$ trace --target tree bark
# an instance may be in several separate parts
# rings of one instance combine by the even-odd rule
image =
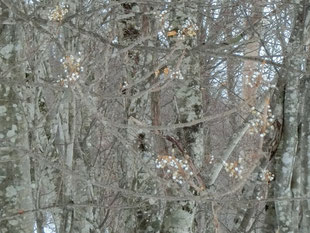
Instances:
[[[302,179],[300,171],[302,165],[301,163],[302,159],[299,151],[299,145],[303,139],[300,138],[300,107],[301,101],[299,92],[301,76],[293,72],[289,72],[283,77],[284,81],[283,104],[283,135],[278,149],[276,155],[276,173],[275,196],[279,198],[287,198],[287,200],[275,202],[275,207],[279,232],[283,233],[292,232],[307,232],[307,227],[301,225],[301,221],[306,215],[299,201],[290,200],[292,199],[290,198],[299,197],[302,191]],[[300,5],[296,6],[291,35],[288,46],[286,59],[287,67],[295,67],[301,69],[305,65],[303,55],[303,36],[308,33],[304,27],[305,19],[309,17],[306,8],[309,3],[308,1],[302,1]],[[306,116],[308,114],[304,112]],[[303,124],[306,122],[301,122]]]
[[[0,214],[1,218],[0,225],[0,229],[4,232],[10,232],[14,233],[21,232],[32,232],[34,228],[34,217],[32,212],[25,213],[33,208],[31,188],[30,169],[30,160],[27,154],[21,151],[29,149],[29,145],[28,136],[29,130],[24,112],[25,110],[23,105],[25,94],[23,88],[17,87],[13,87],[8,84],[0,83],[0,136],[1,140],[0,157],[0,201],[1,209]],[[23,82],[25,71],[24,66],[20,64],[20,60],[22,45],[22,39],[24,36],[20,27],[16,25],[1,25],[0,36],[0,44],[3,46],[0,52],[0,70],[3,78],[10,80],[18,80]],[[9,8],[1,2],[0,7],[2,15],[6,20],[10,19],[10,15]],[[19,213],[17,217],[10,217]]]

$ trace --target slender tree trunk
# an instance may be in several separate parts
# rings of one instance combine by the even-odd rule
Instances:
[[[283,102],[283,135],[278,149],[276,155],[276,181],[274,194],[278,198],[284,198],[288,200],[276,201],[275,207],[279,232],[283,233],[294,232],[308,232],[308,227],[301,224],[307,214],[304,210],[303,206],[299,200],[292,200],[289,198],[299,197],[303,191],[301,170],[303,169],[302,161],[307,161],[307,156],[301,157],[309,143],[301,138],[301,133],[307,132],[306,121],[300,121],[300,117],[307,117],[308,112],[300,111],[302,102],[299,95],[301,75],[297,74],[293,71],[289,71],[280,81],[284,81]],[[310,32],[304,26],[306,18],[309,18],[309,13],[306,9],[310,1],[302,1],[295,9],[295,16],[293,20],[293,26],[290,40],[288,46],[285,66],[300,69],[305,65],[304,59],[304,55],[303,37]],[[304,143],[302,151],[299,143]],[[304,112],[304,116],[299,114]]]
[[[202,117],[202,100],[200,78],[199,59],[196,55],[184,50],[183,53],[184,59],[181,60],[181,65],[172,68],[174,69],[178,69],[184,77],[176,91],[176,101],[178,110],[178,121],[182,123],[193,121]],[[194,232],[195,227],[194,221],[197,209],[197,203],[190,201],[184,202],[168,202],[167,205],[163,224],[161,233],[189,233]],[[184,156],[188,155],[189,157],[197,168],[201,168],[204,155],[203,127],[201,123],[193,126],[184,128],[178,132],[180,140],[185,149]],[[178,1],[173,1],[175,4],[174,8],[171,12],[171,24],[173,29],[183,33],[185,25],[186,18],[195,29],[196,21],[197,19],[192,17],[194,11],[197,12],[197,8],[191,5],[191,10],[186,3]],[[196,36],[190,38],[186,35],[185,43],[189,46],[193,46],[197,43]]]

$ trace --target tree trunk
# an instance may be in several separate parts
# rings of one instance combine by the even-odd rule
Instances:
[[[191,53],[185,49],[180,57],[180,63],[174,66],[172,72],[179,72],[184,76],[184,80],[181,80],[175,94],[178,112],[177,119],[179,123],[184,123],[193,121],[202,117],[202,101],[199,66],[199,57]],[[197,204],[192,201],[186,201],[182,202],[168,202],[165,212],[164,220],[161,232],[166,233],[191,233],[196,229],[194,221],[197,209]],[[198,124],[193,126],[184,128],[178,131],[179,138],[185,150],[181,152],[183,157],[189,156],[197,170],[198,171],[202,166],[204,155],[203,124]],[[178,1],[173,1],[173,3],[177,3],[171,12],[171,26],[173,30],[183,33],[185,37],[183,44],[190,47],[193,46],[197,43],[196,35],[192,37],[184,33],[189,25],[190,25],[194,28],[197,26],[196,21],[198,19],[193,17],[197,11],[197,6],[191,6],[191,10],[188,5],[189,4]],[[186,22],[188,22],[188,26],[185,26]],[[173,45],[175,42],[171,42]]]
[[[292,199],[300,197],[304,190],[308,188],[306,180],[307,175],[304,176],[300,171],[307,170],[307,157],[310,155],[305,152],[309,142],[300,136],[306,135],[307,130],[307,121],[305,121],[308,117],[309,112],[304,111],[306,110],[305,101],[307,97],[307,90],[302,102],[301,96],[299,92],[300,88],[300,79],[306,79],[292,70],[284,75],[279,81],[284,83],[284,89],[279,98],[283,99],[283,133],[281,141],[275,157],[276,161],[276,181],[274,193],[277,198],[283,198],[287,200],[275,201],[275,207],[277,218],[278,229],[280,233],[297,232],[308,232],[308,224],[304,225],[304,219],[307,218],[307,212],[302,201]],[[304,36],[309,34],[308,28],[304,27],[305,20],[309,18],[309,11],[306,10],[309,3],[307,0],[302,2],[295,9],[295,16],[293,20],[293,25],[291,35],[288,46],[286,60],[286,67],[292,67],[296,69],[302,69],[305,65],[303,40],[305,40]]]
[[[23,34],[21,28],[16,25],[0,25],[0,43],[2,47],[0,54],[0,65],[1,77],[7,80],[5,84],[0,84],[0,136],[1,140],[0,157],[0,204],[1,208],[0,215],[1,215],[0,228],[2,232],[10,232],[14,233],[21,232],[32,232],[34,228],[34,217],[31,211],[33,208],[31,188],[30,169],[30,159],[26,152],[29,148],[28,134],[30,129],[28,128],[23,103],[27,99],[24,99],[26,94],[22,88],[10,85],[10,81],[17,81],[24,82],[25,72],[25,68],[20,61]],[[0,10],[5,21],[10,17],[9,9],[5,4],[0,3]]]

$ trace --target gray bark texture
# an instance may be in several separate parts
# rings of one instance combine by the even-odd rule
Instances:
[[[1,208],[0,215],[4,220],[0,222],[0,226],[1,232],[10,232],[14,233],[21,232],[32,232],[34,221],[33,213],[29,212],[24,214],[25,211],[33,209],[32,197],[31,193],[32,185],[30,177],[30,158],[20,148],[29,149],[28,132],[27,122],[23,113],[25,110],[23,103],[23,88],[17,87],[13,87],[2,82],[0,85],[0,121],[1,119],[0,130],[1,143],[0,152],[0,204]],[[23,34],[21,29],[18,25],[12,26],[2,25],[0,33],[0,42],[2,46],[1,53],[2,58],[0,64],[2,70],[10,70],[7,75],[10,80],[20,80],[24,74],[24,67],[19,64],[19,56],[21,56],[21,46]],[[5,20],[9,18],[9,10],[2,2],[0,8],[2,12],[2,16]],[[21,217],[13,218],[10,215],[15,215],[21,213]]]
[[[308,123],[305,119],[309,113],[305,111],[305,99],[300,90],[301,80],[307,78],[294,72],[290,72],[283,76],[278,81],[284,83],[284,88],[281,99],[283,99],[283,126],[282,138],[280,142],[279,148],[276,154],[276,175],[277,173],[274,195],[288,200],[275,202],[275,207],[279,232],[308,232],[309,228],[309,224],[305,224],[304,218],[307,218],[307,212],[304,212],[303,201],[293,200],[289,200],[292,198],[297,198],[305,195],[304,190],[305,186],[303,184],[305,178],[303,170],[304,162],[309,155],[301,152],[303,148],[307,147],[309,143],[304,140],[302,135],[305,136],[304,125]],[[306,65],[305,60],[303,55],[304,49],[302,45],[306,35],[310,34],[304,24],[309,17],[309,13],[305,9],[309,3],[308,1],[302,1],[300,6],[295,8],[295,16],[293,20],[293,27],[287,49],[287,58],[285,59],[288,67],[294,67],[302,69]]]

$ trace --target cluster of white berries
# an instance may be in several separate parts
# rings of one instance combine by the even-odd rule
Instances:
[[[171,74],[170,78],[176,79],[183,80],[184,78],[180,70],[176,70],[178,71],[173,71]]]
[[[243,163],[243,159],[241,158],[239,158],[238,161],[233,162],[229,163],[228,163],[225,161],[223,161],[223,165],[225,169],[226,172],[229,173],[229,177],[232,177],[238,179],[238,178],[241,179],[243,178],[242,175],[244,168]]]
[[[259,201],[265,198],[264,197],[263,195],[259,193],[256,197],[257,200]]]
[[[158,156],[155,162],[156,168],[158,169],[162,169],[166,172],[164,173],[173,179],[172,180],[180,184],[183,184],[185,179],[193,175],[193,173],[190,168],[187,160],[183,159],[179,159],[174,156],[162,155],[164,156]]]
[[[253,88],[254,86],[254,84],[250,81],[248,81],[247,84],[250,88]]]
[[[259,133],[260,137],[264,138],[263,137],[272,130],[274,129],[274,126],[272,125],[275,120],[275,116],[272,114],[272,110],[270,109],[270,105],[268,105],[267,108],[267,113],[266,122],[264,121],[264,117],[262,113],[256,110],[254,106],[253,108],[252,106],[251,111],[254,116],[254,117],[250,122],[250,128],[249,132],[252,136],[255,133]],[[262,131],[265,125],[266,129]]]
[[[61,22],[66,14],[68,13],[68,7],[66,5],[62,4],[61,5],[57,5],[55,9],[51,10],[50,11],[49,15],[48,16],[49,20],[52,21]]]
[[[81,59],[82,58],[78,57],[77,58],[72,55],[68,56],[66,56],[60,59],[61,64],[62,63],[66,76],[64,79],[62,78],[56,82],[60,83],[60,85],[66,87],[64,88],[68,88],[69,84],[72,83],[76,82],[79,78],[80,77],[80,73],[83,72],[83,68],[80,64]],[[79,55],[81,55],[80,52]]]
[[[153,13],[155,16],[155,18],[163,22],[164,22],[165,18],[166,14],[167,16],[168,11],[166,10],[158,12],[154,11]]]
[[[214,160],[214,155],[211,155],[210,157],[209,164],[213,164]]]
[[[268,170],[263,170],[262,174],[260,174],[260,178],[264,181],[267,181],[269,183],[274,180],[275,177],[273,173],[272,173]]]
[[[245,81],[247,86],[251,88],[257,87],[261,85],[261,78],[262,78],[261,74],[258,70],[254,70],[252,75],[250,75],[246,74],[245,77]]]
[[[198,27],[195,23],[191,22],[191,20],[186,20],[186,21],[182,28],[183,28],[182,33],[183,34],[186,36],[191,37],[193,37],[197,35]]]

